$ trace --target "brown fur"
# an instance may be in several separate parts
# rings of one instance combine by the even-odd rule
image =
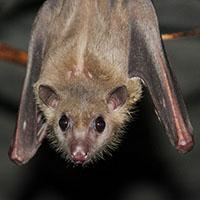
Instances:
[[[127,10],[123,7],[122,1],[116,1],[113,7],[107,5],[110,1],[86,0],[82,1],[78,0],[68,1],[60,1],[61,8],[58,7],[51,17],[51,29],[47,38],[47,44],[42,65],[42,71],[39,79],[35,86],[35,93],[37,102],[40,108],[43,112],[48,124],[53,128],[53,141],[64,153],[68,152],[69,141],[71,141],[69,134],[65,137],[59,136],[58,123],[59,118],[62,113],[66,113],[73,118],[74,127],[72,134],[76,131],[80,133],[80,130],[87,131],[92,119],[99,115],[103,115],[106,121],[106,128],[102,136],[94,138],[91,135],[93,143],[91,149],[91,157],[98,152],[104,151],[106,145],[115,142],[119,135],[119,131],[123,125],[129,118],[129,110],[141,96],[141,85],[139,79],[130,79],[128,76],[128,67],[129,31]],[[106,100],[108,94],[115,88],[125,85],[129,94],[125,104],[113,111],[109,110]],[[38,94],[39,85],[47,85],[53,87],[60,98],[57,109],[53,109],[43,104]]]

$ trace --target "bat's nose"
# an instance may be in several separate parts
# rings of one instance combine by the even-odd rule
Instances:
[[[89,146],[86,142],[80,141],[74,141],[71,145],[71,150],[70,148],[71,156],[72,160],[77,164],[83,164],[87,159],[88,158]]]
[[[72,153],[72,158],[75,163],[78,164],[82,164],[86,161],[87,157],[87,154],[84,152],[77,152],[73,154]]]

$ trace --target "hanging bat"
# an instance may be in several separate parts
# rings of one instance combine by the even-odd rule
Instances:
[[[84,164],[106,151],[108,146],[115,146],[119,139],[122,128],[125,122],[129,120],[130,110],[142,96],[142,83],[147,87],[152,98],[158,117],[161,121],[170,140],[177,150],[184,153],[192,149],[193,144],[192,129],[181,93],[166,57],[160,36],[157,18],[154,8],[150,0],[47,0],[40,10],[34,23],[29,47],[27,72],[21,99],[15,136],[10,149],[10,157],[16,164],[25,164],[33,157],[45,137],[48,137],[59,152],[76,164]]]

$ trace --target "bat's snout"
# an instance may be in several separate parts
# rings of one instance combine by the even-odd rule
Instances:
[[[72,158],[75,163],[78,164],[82,164],[86,161],[87,157],[87,154],[84,152],[79,152],[72,154]]]
[[[75,164],[85,164],[83,163],[87,160],[89,151],[89,144],[87,142],[83,141],[73,141],[71,145],[70,150],[71,158]]]

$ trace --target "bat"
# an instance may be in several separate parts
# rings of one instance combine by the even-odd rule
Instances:
[[[77,164],[85,164],[107,151],[109,147],[114,148],[118,142],[124,125],[130,118],[130,109],[135,106],[142,94],[142,85],[146,86],[152,98],[158,117],[162,123],[171,142],[179,152],[185,153],[192,149],[193,143],[192,129],[180,89],[167,59],[160,35],[158,22],[154,6],[150,0],[47,0],[39,11],[33,26],[28,53],[28,63],[26,76],[22,93],[15,135],[10,147],[10,157],[16,164],[25,164],[33,157],[45,138],[49,138],[54,147],[66,158]]]

